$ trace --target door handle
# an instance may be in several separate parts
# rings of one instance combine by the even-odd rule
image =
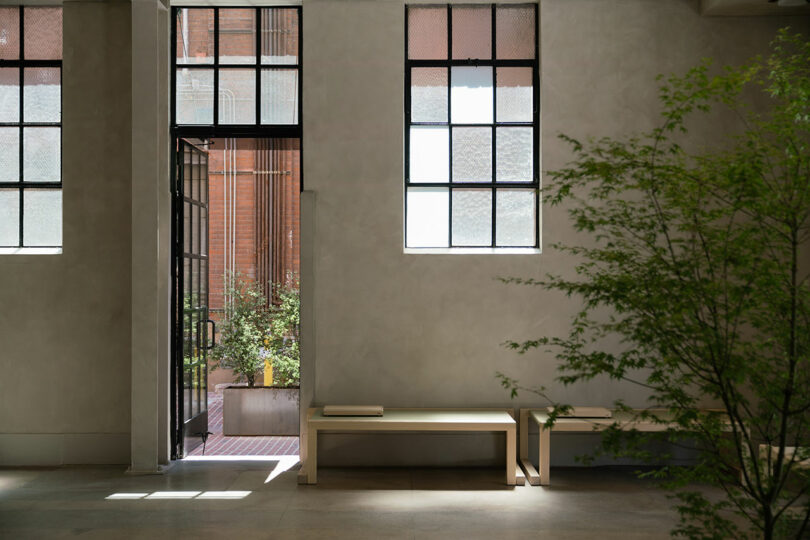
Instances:
[[[216,344],[216,326],[215,321],[210,319],[206,319],[205,324],[211,323],[211,337],[210,344],[206,343],[205,349],[210,350],[214,348]]]

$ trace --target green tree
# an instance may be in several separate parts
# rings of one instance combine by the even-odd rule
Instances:
[[[256,377],[264,368],[264,348],[267,331],[270,325],[270,313],[267,307],[267,299],[260,283],[247,280],[238,274],[227,278],[225,316],[222,322],[219,342],[212,351],[213,368],[227,368],[233,370],[237,382],[246,381],[249,387],[254,387]]]
[[[810,516],[810,477],[800,461],[810,458],[810,306],[808,243],[810,236],[810,45],[805,37],[780,31],[768,55],[715,75],[708,61],[683,75],[661,79],[662,126],[647,134],[625,139],[604,138],[583,143],[568,137],[575,159],[564,168],[547,174],[552,180],[545,200],[554,206],[565,203],[575,229],[591,237],[581,245],[554,245],[577,260],[575,278],[549,275],[541,279],[510,278],[503,281],[538,286],[581,299],[584,307],[573,318],[569,334],[507,344],[522,353],[539,347],[553,352],[560,362],[558,380],[566,385],[604,376],[641,385],[649,392],[650,410],[641,415],[673,426],[664,433],[671,441],[697,440],[700,455],[694,467],[661,467],[653,474],[673,490],[681,520],[673,534],[693,538],[806,538]],[[710,109],[733,109],[746,127],[713,150],[689,153],[678,142],[688,138],[687,124],[711,121]],[[644,445],[654,436],[615,429],[606,431],[603,449],[618,455],[649,457]],[[502,384],[515,394],[523,388],[517,380],[499,373]],[[708,497],[700,482],[722,487],[723,498]],[[721,409],[722,413],[701,412],[708,402]],[[652,408],[665,408],[667,415],[657,415]],[[547,389],[532,389],[547,397]]]
[[[273,309],[268,334],[268,346],[269,356],[272,361],[274,381],[278,385],[287,387],[298,386],[300,381],[300,297],[297,277],[289,276],[286,284],[277,283],[273,285],[274,293],[279,302]]]

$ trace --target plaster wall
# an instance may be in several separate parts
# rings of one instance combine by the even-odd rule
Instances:
[[[381,404],[387,407],[520,407],[540,404],[528,394],[512,401],[494,378],[497,370],[518,378],[526,385],[547,385],[554,398],[579,405],[607,406],[620,397],[631,405],[643,406],[646,395],[639,389],[604,381],[564,389],[555,383],[555,358],[540,352],[520,356],[501,347],[501,342],[564,334],[578,304],[558,294],[500,284],[498,276],[539,277],[548,272],[570,274],[574,262],[548,246],[577,239],[563,208],[542,208],[542,254],[510,255],[407,254],[403,252],[403,140],[404,4],[400,1],[304,0],[303,55],[304,186],[315,193],[311,213],[303,213],[312,228],[312,342],[305,351],[303,371],[314,378],[313,404]],[[543,170],[562,167],[569,158],[568,148],[555,137],[562,132],[578,137],[626,134],[651,129],[658,119],[656,74],[684,71],[709,55],[721,63],[736,63],[763,51],[777,29],[787,24],[807,26],[807,18],[701,18],[697,2],[678,0],[540,0],[541,97],[541,157]],[[503,443],[492,437],[432,437],[353,434],[324,436],[319,445],[322,464],[441,464],[439,448],[450,446],[459,463],[477,464],[497,457]],[[698,137],[705,142],[722,133],[729,125],[720,121]]]
[[[59,255],[0,255],[0,424],[0,465],[46,465],[80,463],[128,463],[130,450],[130,316],[130,198],[131,152],[130,5],[122,2],[65,2],[64,27],[62,165],[63,187],[63,253]]]

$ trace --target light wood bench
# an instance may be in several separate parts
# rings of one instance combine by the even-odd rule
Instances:
[[[318,433],[322,431],[335,432],[407,432],[504,432],[506,439],[506,485],[523,485],[525,479],[516,462],[516,423],[511,410],[507,409],[385,409],[383,416],[323,416],[321,407],[308,410],[305,457],[305,462],[299,479],[300,483],[317,484],[317,445]]]
[[[613,416],[604,418],[558,417],[551,429],[546,429],[545,424],[549,416],[547,409],[520,409],[519,417],[520,427],[520,463],[525,471],[527,479],[531,485],[550,485],[550,471],[551,431],[575,433],[588,433],[602,431],[615,423],[623,430],[636,430],[644,432],[658,432],[667,430],[671,425],[636,418],[636,412],[622,412],[612,411]],[[529,457],[529,427],[531,421],[539,426],[538,462],[539,472],[534,468]],[[657,413],[659,417],[666,415],[664,410],[649,410],[649,412]]]

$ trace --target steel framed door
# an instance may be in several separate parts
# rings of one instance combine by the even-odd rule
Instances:
[[[208,436],[207,388],[207,366],[208,352],[215,340],[215,325],[209,320],[208,293],[208,153],[201,145],[182,139],[176,139],[173,168],[172,275],[173,282],[172,293],[172,368],[171,373],[172,459],[183,458]]]

